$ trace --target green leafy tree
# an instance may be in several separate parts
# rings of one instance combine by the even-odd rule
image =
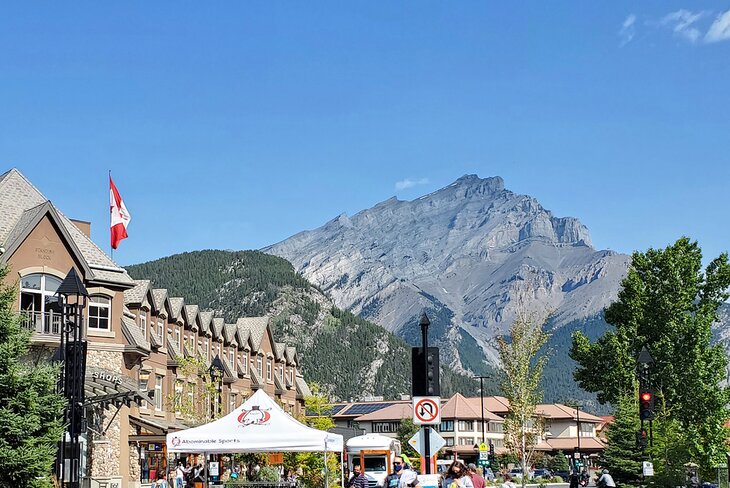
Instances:
[[[577,363],[575,378],[584,390],[597,393],[600,402],[618,404],[622,396],[633,395],[637,356],[643,346],[647,346],[653,356],[652,379],[656,394],[667,419],[677,421],[684,431],[690,455],[707,473],[715,463],[724,462],[727,434],[724,424],[730,415],[727,406],[730,399],[727,388],[720,384],[726,372],[727,360],[721,345],[711,345],[711,325],[716,321],[718,308],[728,297],[727,291],[730,284],[730,266],[726,252],[712,260],[703,271],[701,250],[697,244],[684,237],[665,249],[635,252],[617,301],[605,310],[606,321],[614,327],[593,343],[579,331],[573,337],[570,355]]]
[[[523,470],[521,481],[524,488],[528,478],[527,472],[533,460],[538,439],[542,436],[544,428],[542,419],[535,415],[537,405],[542,399],[542,392],[539,387],[547,355],[539,353],[550,335],[542,330],[542,324],[523,312],[518,312],[517,316],[510,327],[510,342],[501,336],[498,340],[499,354],[504,374],[504,378],[501,386],[504,396],[509,400],[510,410],[506,417],[504,426],[506,447],[518,458]]]
[[[8,267],[0,268],[0,474],[0,487],[52,487],[51,474],[59,442],[63,433],[61,420],[65,403],[63,397],[55,393],[59,369],[48,363],[29,364],[30,333],[22,328],[13,307],[16,302],[15,288],[2,284],[8,273]]]
[[[301,475],[299,479],[306,488],[323,487],[332,487],[339,486],[341,476],[338,453],[306,452],[297,453],[285,453],[284,458],[286,467],[296,467],[301,468]],[[311,395],[305,397],[305,408],[309,415],[300,419],[303,423],[320,430],[328,430],[336,425],[331,417],[332,409],[332,404],[322,392],[318,384],[314,383],[310,385]],[[327,466],[325,471],[325,457]]]
[[[640,425],[638,414],[638,403],[636,397],[627,395],[621,397],[614,413],[614,421],[607,429],[607,442],[602,458],[602,464],[609,469],[612,476],[621,486],[631,487],[639,485],[641,480],[643,454],[637,444],[637,439],[636,435]]]
[[[569,471],[570,467],[566,456],[562,451],[558,451],[555,455],[550,457],[548,464],[548,469],[554,472],[559,471]]]
[[[205,359],[200,355],[177,358],[177,373],[176,386],[173,393],[168,396],[169,406],[182,417],[184,422],[191,426],[201,425],[223,416],[223,408],[219,392],[220,382],[222,378],[222,373],[209,367]]]
[[[420,454],[407,442],[419,431],[419,427],[409,418],[401,419],[397,432],[397,437],[400,442],[402,453],[408,457],[414,465],[415,470],[420,468]]]

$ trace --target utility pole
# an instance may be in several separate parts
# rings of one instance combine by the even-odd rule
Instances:
[[[424,369],[426,373],[426,380],[428,381],[429,364],[428,357],[428,329],[430,322],[425,312],[420,319],[420,324],[422,335],[422,343],[424,363]],[[430,447],[430,425],[424,425],[424,450],[425,474],[431,474]]]
[[[483,380],[493,378],[490,376],[476,376],[480,381],[480,389],[481,411],[481,422],[482,440],[481,438],[482,443],[485,443],[485,430],[484,407],[484,393]]]

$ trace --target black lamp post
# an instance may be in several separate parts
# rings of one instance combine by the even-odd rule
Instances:
[[[210,377],[212,382],[215,382],[217,389],[218,400],[217,404],[219,409],[222,409],[222,384],[223,380],[224,366],[220,357],[217,354],[212,361],[209,370]],[[214,408],[212,408],[213,416],[214,418],[218,413],[215,408],[215,402],[214,404]]]
[[[476,376],[480,381],[480,389],[481,411],[481,422],[482,440],[482,444],[486,443],[485,442],[485,430],[484,407],[484,393],[483,380],[493,378],[490,376]]]
[[[70,488],[80,488],[80,460],[81,456],[79,439],[82,429],[84,414],[84,384],[86,369],[86,360],[87,344],[84,328],[84,312],[87,305],[88,293],[74,268],[71,269],[57,290],[58,304],[62,312],[62,325],[59,350],[61,367],[59,387],[67,402],[64,414],[64,418],[67,428],[61,441],[56,469],[56,473],[61,484]]]

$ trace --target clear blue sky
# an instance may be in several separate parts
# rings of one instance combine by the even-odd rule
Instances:
[[[596,247],[628,252],[665,245],[686,234],[698,240],[708,256],[730,249],[729,204],[730,156],[730,2],[685,2],[538,2],[498,5],[494,2],[13,2],[0,7],[0,170],[16,166],[69,216],[92,221],[93,238],[108,250],[107,172],[109,168],[134,220],[114,259],[128,264],[201,248],[245,249],[262,247],[321,224],[343,212],[352,214],[394,195],[408,200],[448,184],[465,173],[503,176],[508,189],[534,196],[557,216],[576,216],[589,227]],[[414,186],[398,189],[396,183],[409,179]]]

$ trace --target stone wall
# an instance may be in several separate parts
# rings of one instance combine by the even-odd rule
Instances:
[[[96,408],[95,415],[94,429],[104,433],[89,431],[88,458],[88,473],[91,478],[108,478],[121,476],[120,466],[121,430],[122,416],[126,422],[126,416],[119,414],[115,415],[117,409],[114,405],[106,409]],[[87,354],[87,366],[102,368],[122,375],[122,353],[114,351],[107,351],[89,350]]]

